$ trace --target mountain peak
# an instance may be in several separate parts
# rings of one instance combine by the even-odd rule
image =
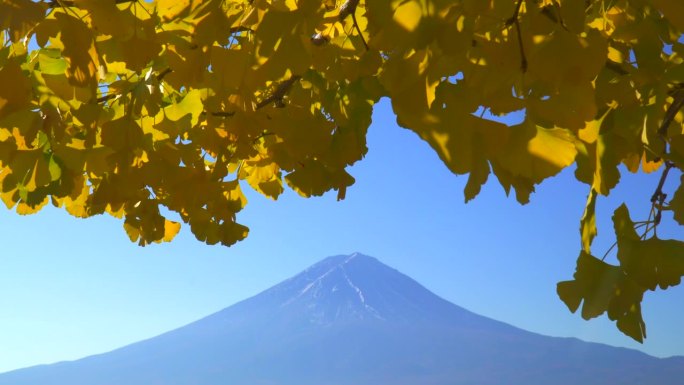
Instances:
[[[309,323],[324,325],[368,320],[383,321],[387,320],[413,322],[426,318],[429,313],[431,318],[441,313],[438,309],[447,307],[451,310],[458,308],[438,297],[410,278],[370,256],[356,252],[348,255],[336,255],[324,259],[291,278],[255,297],[266,299],[272,303],[277,303],[280,310],[289,314],[296,314],[307,319]]]
[[[353,267],[360,265],[374,264],[384,267],[379,261],[374,258],[358,253],[329,257],[307,269],[299,275],[295,277],[289,289],[295,289],[293,295],[282,303],[280,307],[299,306],[305,305],[313,323],[327,323],[343,319],[363,319],[369,317],[379,319],[384,319],[375,307],[368,303],[364,291],[368,288],[363,282],[359,283]]]
[[[324,274],[330,270],[352,263],[364,262],[367,263],[376,263],[382,265],[382,263],[375,258],[355,251],[354,253],[347,255],[342,254],[328,257],[316,263],[305,269],[302,273],[303,274],[313,275],[319,272],[323,272],[320,274]]]

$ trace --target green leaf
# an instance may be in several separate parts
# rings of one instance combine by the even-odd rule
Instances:
[[[200,90],[192,90],[186,94],[180,102],[171,104],[163,109],[166,119],[176,122],[183,120],[184,123],[188,118],[186,129],[194,126],[198,123],[200,115],[203,111],[204,106],[202,100]]]
[[[654,5],[665,17],[670,23],[678,29],[680,33],[684,33],[684,4],[676,1],[668,0],[650,0]]]
[[[509,139],[498,154],[494,156],[493,170],[503,187],[508,192],[511,186],[515,188],[518,201],[523,204],[528,202],[530,193],[534,191],[534,185],[540,183],[545,179],[555,175],[574,161],[577,151],[573,135],[567,130],[559,128],[548,129],[539,126],[528,120],[523,123],[510,128]]]
[[[618,247],[618,258],[625,273],[635,282],[645,289],[655,290],[657,286],[663,289],[680,284],[684,272],[684,242],[673,240],[663,240],[654,236],[643,241],[634,229],[634,224],[629,216],[628,208],[623,204],[615,212],[613,219],[617,237]]]
[[[583,251],[578,258],[574,280],[559,282],[557,286],[557,292],[559,296],[573,313],[582,305],[581,314],[585,320],[597,317],[607,312],[610,319],[617,321],[617,327],[625,334],[640,342],[645,338],[645,326],[641,317],[640,304],[642,300],[644,289],[640,287],[624,273],[620,267],[608,264]]]
[[[588,196],[586,206],[580,222],[580,231],[583,251],[587,253],[591,253],[591,245],[594,238],[597,234],[595,209],[597,197],[597,192],[592,188]]]
[[[60,51],[53,49],[41,49],[38,58],[41,73],[51,75],[60,75],[65,74],[67,68],[67,64],[66,60],[62,57]]]

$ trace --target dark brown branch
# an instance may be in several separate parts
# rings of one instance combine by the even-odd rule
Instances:
[[[47,4],[49,8],[68,7],[77,7],[77,6],[74,1],[70,0],[53,0],[47,3]],[[114,0],[115,4],[120,4],[132,2],[138,1],[136,0]]]
[[[284,98],[290,90],[294,83],[302,77],[298,75],[293,75],[293,76],[279,84],[276,89],[272,94],[272,95],[258,103],[256,107],[257,110],[262,108],[272,103],[279,105],[281,105]]]
[[[505,23],[506,27],[509,27],[515,23],[518,19],[518,18],[522,4],[524,0],[518,0],[516,7],[512,16],[508,19],[507,19]]]
[[[540,13],[546,17],[548,19],[554,23],[559,23],[559,20],[557,16],[551,9],[555,7],[549,5],[542,7]]]
[[[340,7],[338,15],[338,19],[339,21],[343,21],[347,16],[356,14],[355,13],[360,0],[346,0]]]
[[[97,104],[98,103],[102,103],[111,100],[129,93],[133,90],[131,89],[121,94],[113,93],[108,94],[100,97],[96,99]],[[167,67],[158,74],[156,76],[156,81],[161,82],[165,76],[172,72],[171,68]]]
[[[200,114],[205,115],[209,115],[217,117],[223,117],[221,118],[231,117],[236,113],[234,112],[220,111],[212,112],[204,111]]]
[[[518,20],[517,17],[514,23],[516,28],[518,44],[521,57],[521,70],[524,74],[527,70],[528,65],[524,49],[522,38],[520,25]]]
[[[105,95],[96,99],[96,102],[99,103],[103,103],[110,100],[115,98],[119,96],[121,94],[111,93],[106,95]]]
[[[256,137],[254,139],[252,143],[252,144],[256,144],[259,140],[265,137],[275,135],[275,133],[267,132],[265,131]]]
[[[161,82],[165,76],[172,72],[173,72],[171,68],[167,67],[160,73],[156,76],[157,81]]]

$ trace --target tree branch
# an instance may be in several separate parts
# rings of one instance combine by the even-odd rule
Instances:
[[[654,193],[651,198],[652,208],[655,212],[654,223],[654,231],[656,226],[660,223],[663,205],[667,196],[662,190],[665,182],[669,173],[670,169],[676,165],[673,162],[667,161],[665,163],[665,168]]]
[[[46,4],[49,8],[68,7],[76,7],[76,5],[74,1],[70,0],[52,0]],[[120,4],[132,2],[138,1],[136,0],[114,0],[115,4]]]
[[[243,26],[237,26],[235,27],[231,27],[229,30],[230,34],[233,34],[241,32],[255,32],[251,28]]]
[[[259,102],[256,107],[257,110],[267,106],[272,103],[274,103],[280,106],[284,97],[285,97],[290,90],[294,83],[302,77],[298,75],[293,75],[293,76],[279,84],[278,85],[273,93],[268,97]],[[207,115],[226,118],[227,117],[232,117],[236,112],[220,111],[213,112],[211,111],[203,111],[202,114]]]
[[[516,19],[514,24],[515,24],[517,35],[518,44],[521,57],[521,70],[524,74],[527,70],[528,65],[525,53],[521,34],[521,30],[520,25],[518,20]]]
[[[346,0],[340,7],[338,15],[338,19],[339,21],[343,21],[346,17],[350,15],[354,15],[360,0]]]
[[[157,81],[161,82],[165,76],[174,71],[169,67],[168,67],[166,68],[156,76]]]
[[[611,70],[619,75],[628,75],[629,73],[628,71],[623,68],[620,64],[610,59],[607,59],[606,62],[605,66],[606,68]]]
[[[518,18],[522,4],[524,0],[518,0],[516,7],[513,14],[510,18],[506,20],[505,25],[507,27],[509,27],[515,23],[518,19]]]
[[[115,93],[111,93],[100,97],[96,99],[97,104],[98,103],[103,103],[107,101],[111,100],[129,93],[133,90],[131,89],[123,93],[119,94]],[[158,74],[155,77],[158,82],[161,82],[165,76],[172,72],[173,72],[171,68],[167,67]]]
[[[108,94],[103,96],[96,99],[96,103],[103,103],[107,101],[111,100],[121,95],[119,94],[114,93],[110,93]]]
[[[47,3],[48,8],[69,7],[79,7],[73,0],[52,0]],[[242,32],[255,32],[251,28],[242,26],[235,27],[231,27],[229,30],[230,34]],[[139,0],[114,0],[114,4],[122,4],[136,2]]]
[[[228,118],[226,117],[231,117],[236,114],[234,113],[236,112],[220,111],[213,112],[209,111],[204,111],[200,114],[205,115],[209,115],[217,117]]]
[[[511,27],[509,26],[514,25],[516,29],[516,33],[521,57],[521,70],[524,74],[527,70],[527,65],[528,65],[524,49],[519,21],[519,16],[521,7],[524,0],[518,0],[516,7],[513,14],[510,18],[505,21],[506,28]]]
[[[298,75],[293,75],[288,79],[280,83],[275,90],[272,95],[258,103],[256,107],[257,110],[262,108],[272,103],[281,104],[283,99],[287,94],[296,81],[297,81],[302,77]]]

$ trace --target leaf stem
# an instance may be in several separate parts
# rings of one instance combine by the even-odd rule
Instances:
[[[611,246],[605,253],[602,257],[601,260],[602,261],[606,260],[605,259],[608,255],[617,245],[617,241],[615,241]]]

